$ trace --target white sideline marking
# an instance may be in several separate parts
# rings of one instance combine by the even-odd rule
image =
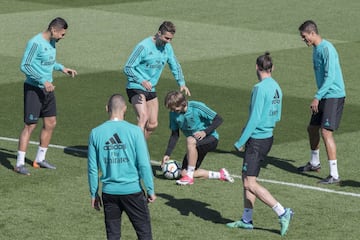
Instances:
[[[261,182],[264,182],[276,184],[289,186],[303,189],[307,189],[312,190],[324,192],[333,193],[350,196],[356,197],[360,197],[360,194],[356,193],[340,191],[337,191],[329,189],[317,187],[306,185],[294,183],[285,182],[273,180],[264,179],[258,178],[257,180]],[[67,147],[59,145],[50,144],[49,147],[60,149],[67,149],[76,152],[82,152],[86,154],[87,150],[80,149]],[[0,140],[15,142],[18,142],[18,139],[4,137],[0,137]],[[156,165],[160,165],[160,162],[152,160],[151,159],[151,163]],[[38,145],[39,143],[40,142],[30,141],[30,144]],[[237,175],[231,175],[235,178],[241,179],[241,176]]]

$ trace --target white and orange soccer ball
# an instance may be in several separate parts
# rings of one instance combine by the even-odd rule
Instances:
[[[179,163],[175,160],[169,160],[163,165],[162,170],[163,174],[166,179],[178,179],[181,175],[181,169]]]

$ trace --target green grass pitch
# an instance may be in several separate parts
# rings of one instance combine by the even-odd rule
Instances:
[[[295,214],[285,239],[359,239],[360,230],[357,226],[360,212],[359,139],[360,102],[358,76],[360,49],[360,34],[358,30],[360,4],[358,0],[340,1],[333,0],[305,1],[217,0],[158,0],[153,1],[109,0],[28,0],[0,0],[0,73],[0,101],[1,105],[0,124],[0,239],[52,240],[61,239],[106,239],[102,213],[91,209],[88,189],[86,148],[88,135],[91,129],[106,120],[105,105],[108,98],[114,92],[125,94],[126,81],[122,71],[123,65],[136,43],[147,36],[153,35],[162,21],[171,20],[177,25],[177,32],[172,44],[183,69],[187,84],[192,93],[190,99],[203,101],[225,118],[223,125],[219,127],[220,141],[217,151],[209,154],[204,162],[203,168],[216,170],[225,166],[235,177],[235,184],[199,179],[192,187],[178,187],[173,181],[163,179],[158,164],[165,150],[169,134],[167,111],[162,104],[166,91],[178,88],[169,70],[165,70],[160,80],[158,91],[160,105],[159,126],[148,142],[153,165],[157,201],[150,205],[154,240],[175,239],[280,239],[278,222],[274,212],[259,201],[255,205],[254,219],[255,230],[227,229],[224,224],[239,218],[242,212],[241,156],[232,150],[246,120],[251,88],[256,83],[255,58],[266,51],[271,51],[275,66],[273,77],[280,83],[284,93],[284,107],[282,119],[275,131],[275,143],[260,173],[259,180],[284,206],[294,208]],[[22,89],[24,78],[18,67],[28,38],[45,29],[51,19],[58,16],[64,17],[69,22],[69,29],[65,39],[57,45],[59,62],[78,71],[79,75],[73,80],[55,72],[55,80],[58,109],[58,122],[47,157],[58,167],[56,171],[30,169],[32,175],[28,177],[15,174],[12,169],[16,162],[17,143],[10,139],[17,139],[23,124]],[[320,173],[300,174],[295,169],[308,160],[309,154],[306,128],[309,117],[309,104],[315,91],[315,85],[311,59],[312,50],[301,41],[297,28],[306,19],[315,20],[323,37],[333,42],[339,53],[347,90],[346,104],[340,128],[335,134],[337,144],[340,175],[343,181],[340,186],[320,186],[315,182],[329,174],[323,143],[320,149],[323,168]],[[134,231],[125,214],[122,224],[123,239],[137,239]],[[181,160],[185,151],[183,136],[171,158]],[[31,163],[37,150],[36,144],[30,144],[27,154],[27,163]],[[135,123],[135,113],[128,104],[127,120]],[[38,141],[39,125],[31,140]]]

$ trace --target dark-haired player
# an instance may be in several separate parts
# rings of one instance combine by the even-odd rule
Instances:
[[[319,155],[320,131],[324,142],[330,168],[330,174],[324,179],[318,182],[324,184],[331,184],[340,182],[337,164],[336,145],[333,133],[339,126],[344,106],[346,93],[338,54],[334,46],[328,41],[324,39],[319,35],[316,23],[311,20],[307,20],[298,28],[302,39],[308,46],[313,46],[313,64],[315,75],[316,84],[318,89],[310,105],[312,115],[307,129],[309,138],[311,153],[310,161],[306,165],[299,167],[299,171],[303,172],[310,171],[319,171],[321,167]]]
[[[269,53],[268,52],[263,55],[259,56],[256,61],[256,72],[259,82],[253,87],[251,98],[248,121],[239,139],[234,145],[237,150],[245,149],[242,171],[243,188],[244,196],[244,208],[242,218],[238,221],[228,223],[227,226],[231,228],[236,228],[253,229],[253,210],[255,202],[257,198],[268,206],[272,208],[279,218],[281,228],[279,233],[283,236],[287,232],[293,213],[290,208],[284,208],[271,194],[267,189],[260,185],[257,181],[261,166],[261,161],[266,157],[272,146],[273,142],[273,130],[276,124],[281,119],[282,101],[282,91],[278,83],[272,78],[273,64]]]
[[[56,61],[56,43],[65,37],[68,26],[67,22],[62,18],[59,17],[52,20],[45,31],[38,34],[28,41],[21,64],[21,71],[25,74],[26,78],[24,85],[24,127],[20,135],[18,147],[17,162],[14,170],[18,173],[25,175],[31,175],[25,165],[25,156],[30,138],[33,131],[36,128],[39,118],[43,118],[43,126],[40,135],[40,143],[35,160],[33,162],[33,167],[38,168],[44,168],[55,169],[56,167],[49,163],[45,157],[52,135],[54,129],[56,125],[56,102],[52,74],[54,70],[63,72],[65,74],[74,77],[77,73],[75,70],[65,67]]]

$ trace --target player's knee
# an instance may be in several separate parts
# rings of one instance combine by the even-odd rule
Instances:
[[[36,128],[37,124],[38,123],[30,123],[32,124],[26,123],[24,126],[24,130],[30,132],[31,132]]]
[[[155,122],[148,122],[146,125],[147,132],[148,131],[153,132],[158,126],[158,122],[157,121]]]
[[[50,130],[50,129],[54,129],[55,128],[57,123],[56,119],[52,119],[54,120],[46,121],[45,120],[44,127],[44,128]]]
[[[322,137],[326,139],[331,138],[332,138],[333,132],[330,130],[322,128],[321,131]]]
[[[255,185],[248,182],[244,182],[243,185],[244,190],[245,190],[249,191],[253,193],[256,192],[255,189]]]
[[[188,147],[195,146],[196,148],[196,143],[197,143],[196,139],[192,136],[188,136],[186,142],[187,140],[187,145]]]
[[[257,180],[249,179],[248,177],[244,177],[243,175],[243,187],[246,191],[247,190],[251,192],[254,192],[258,185],[256,181]]]
[[[144,128],[147,124],[149,118],[148,114],[144,113],[138,113],[138,125],[144,126]]]

